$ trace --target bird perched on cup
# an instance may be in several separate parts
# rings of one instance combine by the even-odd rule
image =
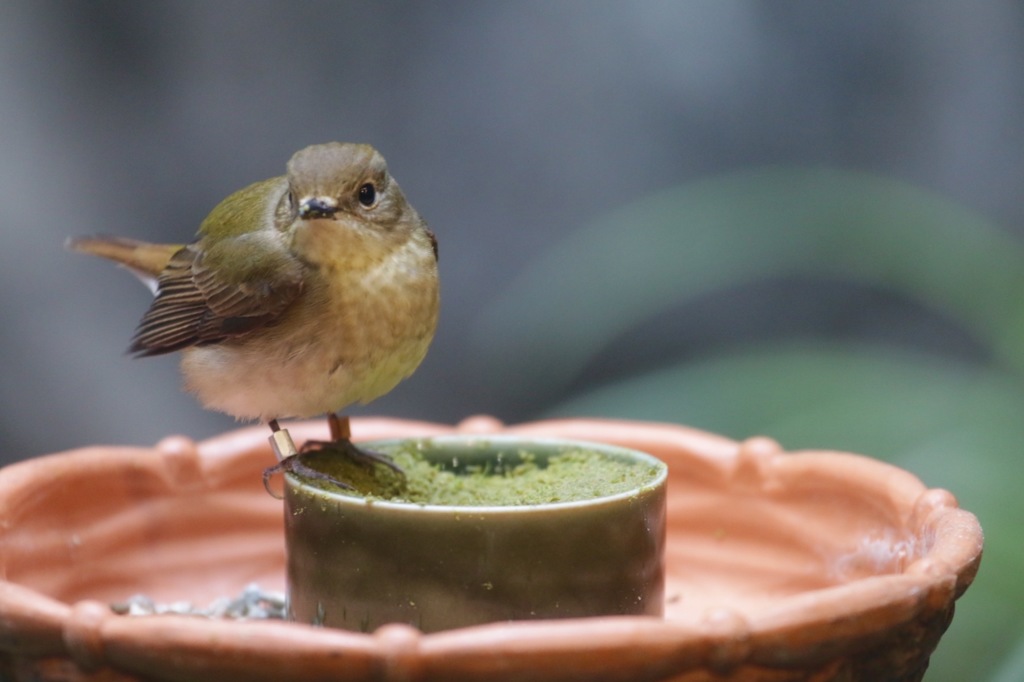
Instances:
[[[384,158],[370,145],[332,142],[310,146],[295,153],[287,164],[286,174],[250,185],[223,199],[202,222],[194,241],[187,244],[155,244],[114,236],[71,237],[66,244],[70,249],[108,258],[128,268],[149,285],[155,296],[131,340],[128,352],[143,357],[180,351],[185,386],[206,407],[246,420],[261,420],[271,425],[272,439],[283,431],[287,445],[281,463],[267,470],[267,475],[299,466],[288,433],[279,427],[278,419],[328,415],[332,440],[308,442],[302,449],[332,449],[353,457],[390,464],[388,459],[353,446],[347,418],[338,414],[349,405],[369,402],[389,392],[420,365],[434,336],[439,312],[439,287],[436,238],[390,176]]]

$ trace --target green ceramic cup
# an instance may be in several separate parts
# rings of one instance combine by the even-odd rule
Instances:
[[[619,615],[663,615],[666,465],[647,454],[610,445],[507,437],[447,436],[412,442],[429,461],[461,466],[506,464],[528,451],[541,467],[553,456],[576,448],[599,452],[616,461],[645,467],[643,483],[625,492],[584,500],[517,506],[444,506],[375,501],[323,490],[290,473],[285,476],[285,525],[289,611],[295,621],[366,632],[388,623],[409,623],[425,633],[497,621]],[[360,446],[385,453],[409,445],[410,441],[378,441]]]

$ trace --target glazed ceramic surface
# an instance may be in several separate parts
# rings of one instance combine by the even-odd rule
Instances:
[[[643,485],[614,495],[570,502],[521,506],[446,506],[385,502],[326,491],[290,473],[286,478],[284,513],[289,608],[295,621],[369,632],[387,623],[407,623],[426,633],[498,621],[619,615],[663,615],[666,465],[644,453],[613,446],[536,438],[449,436],[407,442],[429,461],[492,469],[513,461],[526,451],[540,464],[560,453],[584,449],[650,472]],[[401,444],[391,440],[366,444],[370,450],[387,452]]]
[[[496,623],[426,635],[407,625],[386,625],[367,635],[285,622],[212,621],[182,616],[127,617],[114,614],[107,605],[141,591],[160,601],[190,600],[199,604],[239,592],[250,581],[281,591],[286,580],[282,506],[263,491],[260,472],[274,461],[263,428],[244,429],[198,444],[176,436],[150,448],[94,447],[17,464],[0,471],[0,678],[16,680],[304,680],[510,680],[835,681],[919,680],[959,598],[973,581],[981,558],[982,534],[975,516],[959,508],[950,492],[926,489],[912,474],[861,456],[828,452],[785,453],[768,438],[739,442],[674,425],[590,420],[549,421],[510,427],[481,416],[454,427],[383,419],[353,420],[354,437],[365,440],[462,433],[552,437],[612,443],[650,453],[669,464],[664,617],[630,616]],[[296,441],[326,436],[321,424],[291,424]]]

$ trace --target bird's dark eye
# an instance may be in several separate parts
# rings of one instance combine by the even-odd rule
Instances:
[[[372,183],[365,183],[358,189],[358,201],[365,207],[371,207],[376,203],[377,197],[376,189]]]

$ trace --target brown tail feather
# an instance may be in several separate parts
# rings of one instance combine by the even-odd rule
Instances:
[[[144,278],[157,278],[167,265],[173,255],[182,248],[182,245],[156,244],[125,238],[101,235],[68,238],[64,244],[67,249],[106,258],[124,266]]]

